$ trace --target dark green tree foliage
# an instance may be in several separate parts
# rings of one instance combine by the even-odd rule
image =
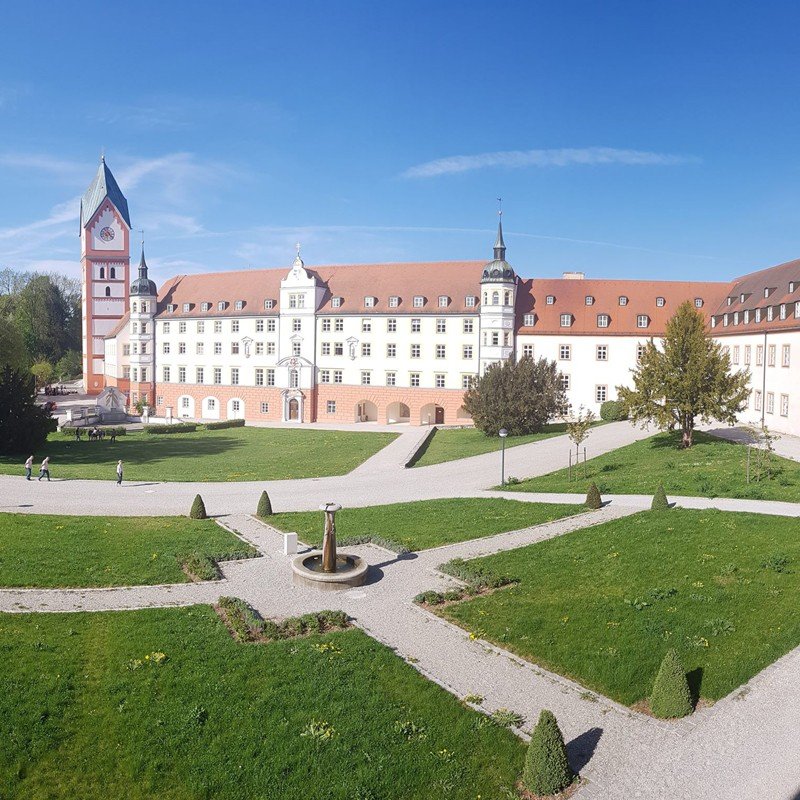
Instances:
[[[266,491],[262,491],[257,508],[256,516],[261,517],[271,516],[273,512],[270,499]]]
[[[650,710],[655,717],[666,719],[682,717],[693,712],[691,696],[685,671],[675,650],[671,648],[666,654],[661,664],[655,680],[650,700]]]
[[[592,483],[589,488],[585,503],[588,508],[593,509],[600,509],[602,506],[602,499],[598,488],[596,484]]]
[[[40,449],[44,444],[50,431],[55,430],[55,422],[43,408],[35,404],[35,379],[30,373],[15,370],[7,366],[0,370],[0,453],[7,454],[30,455]]]
[[[517,362],[512,359],[490,366],[482,376],[476,380],[464,396],[464,407],[472,417],[477,427],[489,436],[496,436],[501,428],[506,428],[511,436],[528,434],[538,432],[549,419],[566,412],[566,397],[555,362],[542,359],[536,360],[526,357]]]
[[[618,421],[628,419],[622,403],[618,400],[609,400],[602,403],[600,410],[600,416],[603,421]]]
[[[523,785],[531,792],[538,795],[553,795],[565,789],[574,780],[575,775],[569,765],[563,736],[553,714],[548,710],[543,710],[531,738],[527,751],[523,773]]]
[[[660,483],[654,495],[651,506],[651,510],[658,511],[668,510],[670,508],[669,503],[664,490],[663,484]]]
[[[11,319],[7,317],[0,310],[0,368],[7,366],[22,371],[30,367],[30,361],[23,338]]]
[[[55,376],[58,381],[69,381],[80,377],[82,373],[82,361],[81,352],[77,350],[68,350],[59,360],[55,366]]]
[[[193,519],[206,519],[207,515],[205,506],[201,496],[197,494],[192,504],[189,516]]]
[[[745,408],[749,392],[747,371],[731,372],[730,358],[719,343],[706,336],[704,317],[689,300],[681,304],[666,326],[665,336],[659,349],[652,341],[647,343],[637,368],[633,370],[634,388],[617,387],[618,395],[628,416],[636,423],[654,423],[663,428],[679,427],[682,432],[682,447],[690,447],[697,418],[704,422],[715,421],[731,423],[736,421],[737,414]]]

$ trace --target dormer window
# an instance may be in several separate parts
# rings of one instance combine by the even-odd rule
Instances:
[[[597,317],[597,328],[608,328],[610,322],[610,318],[608,314],[598,314]]]
[[[242,310],[244,306],[244,301],[242,300],[236,300],[235,303],[235,310]]]
[[[730,296],[726,298],[726,302],[727,306],[731,306],[733,302],[733,297],[730,297]]]
[[[759,308],[755,309],[755,321],[756,323],[760,323],[762,314],[761,315],[761,310],[762,309]]]
[[[571,314],[560,314],[560,327],[572,327],[572,319],[573,319]]]
[[[335,308],[339,308],[341,305],[342,298],[340,297],[333,297],[331,300],[331,306]]]
[[[800,318],[800,301],[796,301],[794,307],[794,314],[795,318]]]
[[[264,304],[264,308],[267,310],[272,309],[274,306],[274,300],[272,299],[265,299]]]
[[[779,317],[782,321],[786,319],[786,306],[785,304],[781,304],[779,308]]]
[[[182,308],[182,309],[184,313],[188,313],[190,311],[191,305],[190,303],[183,303]]]
[[[364,307],[371,308],[375,306],[376,298],[372,296],[364,296]]]
[[[525,314],[523,317],[523,324],[526,326],[535,326],[535,314]]]
[[[795,281],[790,281],[788,287],[788,289],[789,293],[793,293],[795,291],[796,285],[797,285]]]
[[[729,315],[730,314],[726,313],[723,316],[723,326],[727,327],[729,324]]]
[[[413,296],[413,308],[420,308],[424,306],[425,298],[422,296]]]
[[[168,303],[167,308],[168,313],[174,313],[176,309],[176,304],[169,304]]]
[[[713,316],[711,318],[711,327],[714,328],[716,327],[717,322],[717,318]]]
[[[748,324],[750,321],[750,311],[746,309],[744,312],[743,320],[744,324]]]
[[[547,295],[546,298],[546,304],[549,305],[554,305],[555,303],[555,296],[551,295]]]
[[[467,296],[465,299],[465,307],[472,308],[476,307],[477,303],[477,297],[473,296]]]
[[[770,295],[772,290],[768,287],[765,287],[764,292],[764,298],[768,298]]]
[[[704,304],[704,303],[703,299],[698,297],[699,298],[695,298],[694,303],[695,307],[698,308],[702,308]]]
[[[767,318],[768,322],[773,320],[774,312],[774,307],[770,306],[768,307],[767,308]]]
[[[219,311],[224,311],[227,305],[226,301],[219,301],[217,305],[218,312]]]
[[[445,308],[449,305],[450,299],[448,296],[438,296],[438,306],[441,308]]]
[[[736,311],[733,316],[733,322],[734,326],[738,326],[739,324],[739,313],[740,312]]]
[[[647,328],[649,325],[649,315],[637,315],[637,328]]]
[[[664,307],[665,305],[665,298],[663,297],[657,297],[656,300],[656,306],[659,307]]]
[[[740,295],[740,303],[744,303],[746,298],[746,294],[742,293]]]
[[[201,310],[204,312],[208,312],[211,308],[211,303],[207,302],[203,302],[201,305]]]
[[[395,308],[399,307],[400,303],[400,296],[389,296],[389,308]]]
[[[618,301],[619,306],[627,306],[628,304],[628,297],[626,296],[619,296]]]
[[[585,296],[585,304],[586,306],[590,306],[594,304],[594,297],[590,295],[586,295],[588,296]]]

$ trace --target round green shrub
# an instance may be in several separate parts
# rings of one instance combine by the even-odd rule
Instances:
[[[206,519],[207,515],[205,506],[201,496],[197,494],[192,504],[189,515],[193,519]]]
[[[670,648],[663,659],[656,677],[650,699],[650,710],[655,717],[665,719],[683,717],[693,711],[690,691],[685,671],[675,650]]]
[[[528,790],[537,795],[554,795],[566,788],[574,780],[575,775],[568,763],[567,754],[563,736],[553,714],[548,710],[543,710],[532,736],[527,750],[523,774],[523,783]]]
[[[651,505],[651,510],[658,511],[668,510],[670,508],[669,503],[664,490],[663,484],[660,483],[654,495]]]
[[[603,421],[620,421],[628,418],[621,401],[617,400],[609,400],[602,403],[600,410],[600,416]]]
[[[588,490],[585,503],[588,508],[593,509],[600,509],[602,506],[602,500],[599,489],[595,483],[592,483]]]
[[[270,499],[266,491],[263,491],[258,502],[256,514],[259,517],[266,517],[272,515],[273,513]]]

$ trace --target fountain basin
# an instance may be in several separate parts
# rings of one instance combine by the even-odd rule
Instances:
[[[322,551],[317,550],[298,556],[292,561],[293,581],[294,585],[308,586],[323,590],[337,590],[364,585],[367,576],[368,564],[361,557],[345,553],[337,553],[336,562],[337,568],[336,572],[322,572]]]

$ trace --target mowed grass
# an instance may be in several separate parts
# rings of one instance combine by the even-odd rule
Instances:
[[[112,444],[108,439],[90,443],[85,437],[79,442],[60,433],[51,434],[45,447],[36,456],[38,465],[45,454],[51,457],[51,477],[116,480],[116,461],[123,459],[125,481],[244,481],[288,479],[346,474],[392,441],[397,434],[376,432],[353,432],[243,427],[190,433],[150,435],[143,433],[129,433]],[[0,474],[25,474],[22,465],[27,454],[20,457],[0,456]]]
[[[455,498],[392,504],[359,508],[346,508],[336,514],[337,539],[344,543],[349,539],[376,537],[399,544],[410,550],[415,551],[537,525],[584,511],[584,507],[579,505],[530,503],[494,498]],[[264,520],[281,530],[297,532],[300,540],[317,547],[321,546],[323,530],[323,515],[320,511],[278,513]]]
[[[746,483],[747,447],[696,431],[693,446],[688,449],[679,449],[680,433],[661,433],[587,461],[585,478],[582,466],[578,470],[579,480],[569,480],[567,470],[563,469],[505,488],[510,491],[537,492],[585,492],[588,483],[596,482],[601,493],[639,494],[653,494],[661,481],[668,495],[747,498],[800,502],[800,463],[773,455],[773,475],[758,482]]]
[[[419,453],[412,466],[417,467],[426,466],[501,450],[501,438],[488,436],[478,429],[472,428],[461,429],[437,429]],[[564,434],[566,430],[566,423],[553,423],[544,426],[542,432],[521,436],[506,437],[506,448],[522,445]]]
[[[86,517],[14,514],[2,513],[0,517],[0,587],[96,587],[183,582],[189,580],[180,567],[184,558],[189,553],[204,554],[216,560],[254,555],[256,550],[211,520],[195,520],[179,517]]]
[[[216,797],[231,800],[350,800],[372,798],[404,800],[497,798],[518,779],[525,747],[510,731],[495,726],[425,678],[386,648],[356,629],[267,644],[243,645],[234,642],[209,606],[125,612],[0,615],[0,738],[0,798],[174,799]],[[305,735],[314,724],[329,736],[320,738]],[[152,653],[165,653],[164,663],[153,663]]]
[[[441,609],[441,614],[483,637],[623,703],[632,704],[648,696],[661,660],[669,648],[676,648],[700,696],[716,701],[800,643],[800,542],[797,519],[752,514],[677,509],[664,512],[644,512],[524,548],[477,560],[485,567],[520,578],[519,585]]]

